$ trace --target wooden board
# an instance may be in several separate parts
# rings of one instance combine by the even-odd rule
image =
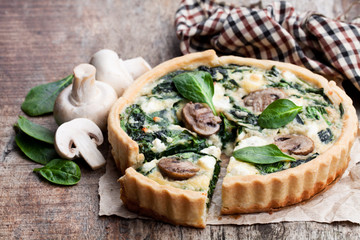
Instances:
[[[98,181],[105,169],[93,171],[81,160],[77,161],[82,169],[82,180],[74,187],[60,187],[47,183],[31,171],[39,165],[27,160],[14,143],[15,134],[12,127],[19,115],[23,115],[20,106],[30,88],[39,84],[59,80],[72,72],[72,68],[79,63],[88,62],[92,54],[103,47],[117,51],[123,59],[142,56],[153,66],[173,57],[181,55],[173,24],[175,14],[179,1],[158,0],[148,1],[137,0],[99,1],[51,1],[41,0],[25,1],[17,0],[7,1],[0,1],[0,161],[0,239],[190,239],[333,239],[360,239],[360,225],[345,223],[324,224],[309,222],[286,223],[244,226],[209,226],[203,230],[174,226],[154,221],[136,220],[128,220],[117,217],[98,217]],[[51,115],[30,120],[56,130],[56,125]],[[110,159],[109,146],[107,142],[100,149]],[[341,1],[336,6],[346,6],[351,1]],[[357,92],[351,94],[356,97]]]

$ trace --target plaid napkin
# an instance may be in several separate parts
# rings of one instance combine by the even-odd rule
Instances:
[[[243,7],[236,7],[205,0],[183,0],[176,14],[176,33],[181,41],[180,47],[183,54],[210,49],[214,49],[219,53],[237,55],[262,59],[269,59],[291,63],[305,67],[317,73],[333,78],[339,77],[351,80],[358,90],[360,90],[360,24],[354,23],[350,24],[334,20],[312,12],[298,14],[290,4],[284,1],[274,3],[263,9],[251,9]]]

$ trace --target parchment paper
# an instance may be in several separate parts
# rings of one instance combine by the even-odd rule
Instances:
[[[355,223],[360,224],[360,141],[357,137],[351,152],[351,159],[349,166],[340,180],[331,186],[328,190],[317,195],[310,200],[296,205],[287,207],[272,213],[264,213],[233,215],[220,215],[221,197],[221,190],[222,176],[218,182],[207,217],[207,224],[218,225],[224,224],[247,225],[259,223],[271,223],[287,221],[312,221],[329,223],[339,221],[349,221]],[[115,215],[126,218],[145,218],[129,211],[124,207],[120,199],[120,187],[117,180],[120,176],[112,158],[108,158],[106,172],[100,179],[99,184],[100,206],[99,215]],[[221,174],[223,177],[226,169],[222,167]]]

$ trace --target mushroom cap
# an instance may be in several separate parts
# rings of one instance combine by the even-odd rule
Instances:
[[[158,163],[158,167],[163,175],[175,180],[185,180],[190,178],[196,175],[196,174],[200,169],[199,167],[195,165],[192,162],[188,161],[179,159],[181,158],[173,157],[165,157],[167,158],[162,158]]]
[[[259,90],[252,92],[247,96],[244,99],[245,106],[252,106],[254,111],[257,112],[262,112],[267,106],[273,102],[278,99],[284,98],[286,97],[286,93],[280,89],[274,88],[266,88],[268,89]]]
[[[281,151],[291,153],[289,154],[302,155],[306,155],[310,153],[314,150],[314,142],[308,137],[304,135],[288,134],[284,135],[280,135],[275,137],[274,139],[275,145],[277,145]]]
[[[96,76],[96,80],[104,82],[110,85],[116,92],[119,98],[123,93],[134,81],[132,77],[125,67],[124,61],[119,58],[117,53],[111,50],[107,49],[102,49],[95,53],[90,60],[90,64],[91,64],[97,68]]]
[[[95,73],[95,68],[89,64],[81,64],[74,69],[75,77],[74,83],[65,88],[58,96],[55,102],[53,111],[55,120],[58,125],[76,118],[88,118],[97,124],[102,131],[106,131],[107,117],[111,107],[117,99],[117,95],[113,88],[106,83],[90,79]],[[78,83],[78,79],[83,82]],[[74,92],[76,92],[77,96],[74,96]],[[91,68],[87,67],[91,66]]]
[[[92,169],[97,169],[105,164],[105,160],[101,153],[98,151],[97,146],[102,144],[104,139],[101,131],[99,127],[92,121],[86,118],[78,118],[60,125],[55,134],[55,148],[58,154],[63,158],[68,159],[72,159],[77,158],[81,156],[90,165]]]
[[[199,103],[195,103],[189,102],[183,107],[182,112],[182,120],[184,121],[186,128],[187,128],[195,132],[201,136],[207,137],[219,131],[220,127],[221,118],[214,115],[211,109],[203,104]]]
[[[126,69],[133,78],[134,79],[136,79],[146,72],[150,70],[151,70],[151,66],[141,57],[135,57],[137,58],[128,59],[124,61],[124,65]]]

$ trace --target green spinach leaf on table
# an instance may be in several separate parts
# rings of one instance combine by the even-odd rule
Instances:
[[[73,75],[70,75],[65,78],[61,80],[54,82],[40,85],[35,87],[30,90],[25,99],[21,107],[24,112],[30,116],[37,116],[53,112],[54,103],[59,93],[65,88],[72,83]]]
[[[36,168],[32,171],[37,172],[39,172],[44,178],[53,183],[61,185],[73,185],[79,182],[79,181],[81,177],[81,172],[79,166],[74,162],[69,160],[57,159],[53,159],[53,160],[46,164],[44,167],[40,168]]]
[[[20,131],[15,137],[15,141],[17,145],[25,155],[33,161],[40,164],[46,164],[51,160],[55,158],[59,157],[55,150],[54,146],[50,144],[37,140]]]
[[[46,128],[32,122],[20,115],[16,126],[20,128],[20,130],[27,134],[28,135],[36,139],[50,144],[54,144],[54,132]]]

